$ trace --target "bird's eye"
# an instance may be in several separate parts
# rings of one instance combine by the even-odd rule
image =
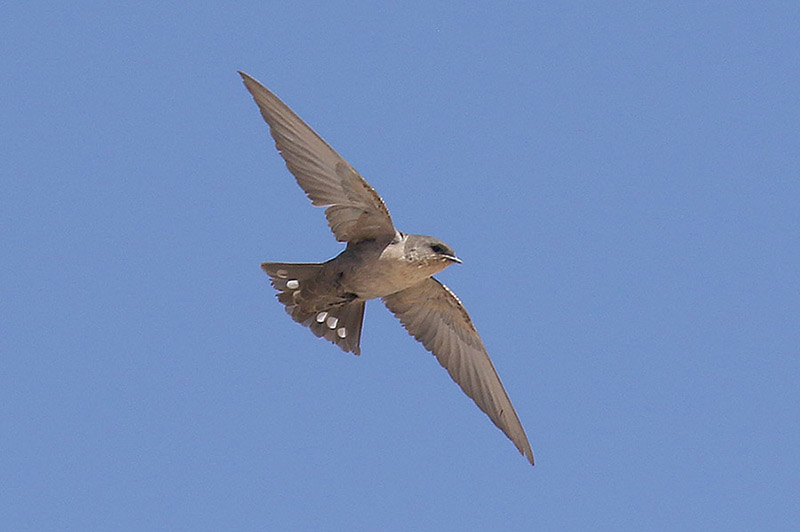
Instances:
[[[448,251],[442,245],[438,244],[432,244],[430,247],[432,251],[438,254],[444,254]]]

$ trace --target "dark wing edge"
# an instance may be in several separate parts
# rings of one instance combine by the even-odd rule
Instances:
[[[408,332],[431,352],[459,386],[508,438],[512,441],[519,451],[533,466],[534,457],[527,437],[520,421],[472,321],[458,298],[451,290],[434,278],[430,278],[419,284],[383,298],[384,304],[401,322]]]
[[[394,237],[395,230],[387,207],[376,191],[346,161],[294,112],[276,96],[252,77],[240,71],[243,82],[259,107],[262,116],[269,126],[276,146],[290,171],[315,206],[328,207],[325,212],[328,223],[338,241],[353,242],[369,238]]]

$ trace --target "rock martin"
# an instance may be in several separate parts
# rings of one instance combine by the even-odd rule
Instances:
[[[511,441],[532,465],[535,460],[524,430],[474,325],[461,302],[452,291],[432,276],[450,265],[461,261],[447,244],[431,236],[407,234],[395,229],[385,203],[365,179],[283,102],[257,81],[244,73],[239,72],[247,89],[252,95],[290,172],[315,206],[325,207],[325,214],[331,230],[338,241],[346,243],[346,249],[334,258],[322,263],[293,263],[265,262],[261,266],[278,292],[277,297],[292,318],[345,351],[360,355],[360,337],[366,300],[380,298],[411,335],[433,354],[458,385]]]

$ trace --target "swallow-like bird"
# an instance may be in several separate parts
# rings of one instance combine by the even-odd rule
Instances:
[[[269,276],[278,298],[293,319],[348,352],[360,355],[360,337],[366,300],[380,298],[413,337],[435,356],[452,378],[533,465],[533,454],[524,430],[477,331],[463,305],[453,292],[432,276],[450,265],[461,261],[450,247],[434,237],[404,233],[397,230],[382,199],[365,179],[283,102],[257,81],[244,73],[239,72],[246,87],[252,95],[289,170],[315,206],[324,207],[329,226],[338,241],[347,243],[345,251],[325,263],[264,263],[260,266]]]

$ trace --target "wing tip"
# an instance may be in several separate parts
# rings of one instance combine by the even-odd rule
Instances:
[[[531,466],[535,466],[534,457],[531,449],[529,448],[528,448],[520,453],[527,459]]]
[[[535,465],[534,460],[534,456],[529,442],[527,438],[523,432],[522,440],[518,442],[515,438],[511,441],[514,443],[518,450],[533,467]]]

